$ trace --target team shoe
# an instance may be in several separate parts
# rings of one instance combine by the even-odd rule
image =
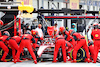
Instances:
[[[88,62],[88,58],[87,57],[84,61],[84,62]],[[92,60],[89,61],[92,62]]]
[[[90,62],[92,62],[92,59],[90,59]]]
[[[17,62],[23,62],[19,59],[17,59]]]
[[[66,61],[63,62],[66,63]]]
[[[1,61],[6,62],[8,62],[4,59],[1,59]]]
[[[22,60],[26,60],[26,58],[22,58]]]
[[[91,62],[90,58],[86,58],[86,62],[90,63]]]
[[[71,63],[76,63],[77,62],[76,59],[74,60],[72,60]]]
[[[52,61],[52,63],[56,63],[58,61]]]
[[[29,60],[33,60],[31,58],[27,58]]]
[[[14,63],[18,62],[17,61],[17,59],[14,59]]]
[[[93,61],[93,63],[97,63],[95,62]]]
[[[22,61],[18,59],[17,62],[22,62]],[[14,62],[14,60],[11,61]]]
[[[34,63],[37,64],[37,62],[38,61],[34,60]]]
[[[12,59],[12,62],[14,62],[14,59]]]

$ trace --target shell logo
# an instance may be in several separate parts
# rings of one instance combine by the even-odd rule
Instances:
[[[96,34],[95,37],[98,37],[100,35]]]
[[[16,35],[15,37],[17,37]]]
[[[32,33],[35,34],[35,32]]]
[[[17,26],[19,26],[19,23],[17,23]]]
[[[97,31],[97,29],[94,30]]]
[[[62,30],[60,29],[59,29],[60,31]]]
[[[26,34],[25,36],[27,36]]]

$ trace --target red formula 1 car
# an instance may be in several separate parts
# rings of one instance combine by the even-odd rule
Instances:
[[[53,27],[48,27],[47,31],[49,35],[47,36],[45,36],[45,37],[37,51],[37,57],[38,61],[42,61],[41,60],[43,61],[48,60],[46,61],[51,60],[53,60],[53,56],[55,44],[55,39],[53,38],[53,34],[54,32]],[[84,49],[81,48],[78,52],[77,55],[77,61],[84,61],[85,57],[86,57],[86,53],[85,53]],[[71,45],[67,40],[66,43],[67,44],[66,47],[66,53],[68,57],[69,55],[72,60],[73,58],[72,54],[73,50],[73,49]],[[63,50],[59,49],[58,56],[57,57],[58,61],[62,61],[63,60],[62,55],[62,51]]]

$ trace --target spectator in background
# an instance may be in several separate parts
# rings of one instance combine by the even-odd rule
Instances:
[[[34,30],[38,31],[39,36],[42,37],[43,37],[43,32],[41,28],[42,28],[42,25],[40,24],[38,24],[38,27]]]
[[[21,28],[22,30],[24,26],[24,21],[22,21]]]
[[[23,30],[23,34],[25,34],[26,30],[26,25],[24,25]]]
[[[57,30],[57,34],[59,30],[57,26],[57,23],[55,23],[54,26],[54,30]]]
[[[22,21],[21,28],[22,34],[24,34],[25,26],[24,21]]]
[[[76,33],[77,31],[76,24],[74,23],[72,23],[72,25],[71,29],[73,29]]]
[[[32,22],[31,29],[31,30],[36,28],[34,24],[34,22]]]
[[[23,33],[21,34],[24,34],[28,31],[26,30],[30,30],[29,27],[29,23],[26,23],[26,25],[22,24],[22,29]]]
[[[26,23],[26,30],[30,30],[29,27],[29,23]]]

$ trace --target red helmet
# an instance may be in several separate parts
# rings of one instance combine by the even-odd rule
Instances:
[[[61,32],[65,32],[65,27],[60,27],[59,30]]]
[[[4,21],[0,20],[0,26],[3,26],[3,22]]]
[[[98,24],[99,23],[94,23],[93,26],[97,26]]]
[[[54,32],[57,32],[57,29],[55,29]]]
[[[98,24],[98,28],[100,29],[100,24]]]
[[[76,33],[75,32],[72,28],[70,31],[69,29],[69,34],[72,35],[74,34],[72,33]]]
[[[10,36],[9,32],[8,31],[4,31],[3,34],[4,35]]]
[[[97,29],[98,27],[98,23],[94,23],[93,25],[94,29]]]
[[[37,35],[39,33],[35,30],[31,30],[32,35]]]

